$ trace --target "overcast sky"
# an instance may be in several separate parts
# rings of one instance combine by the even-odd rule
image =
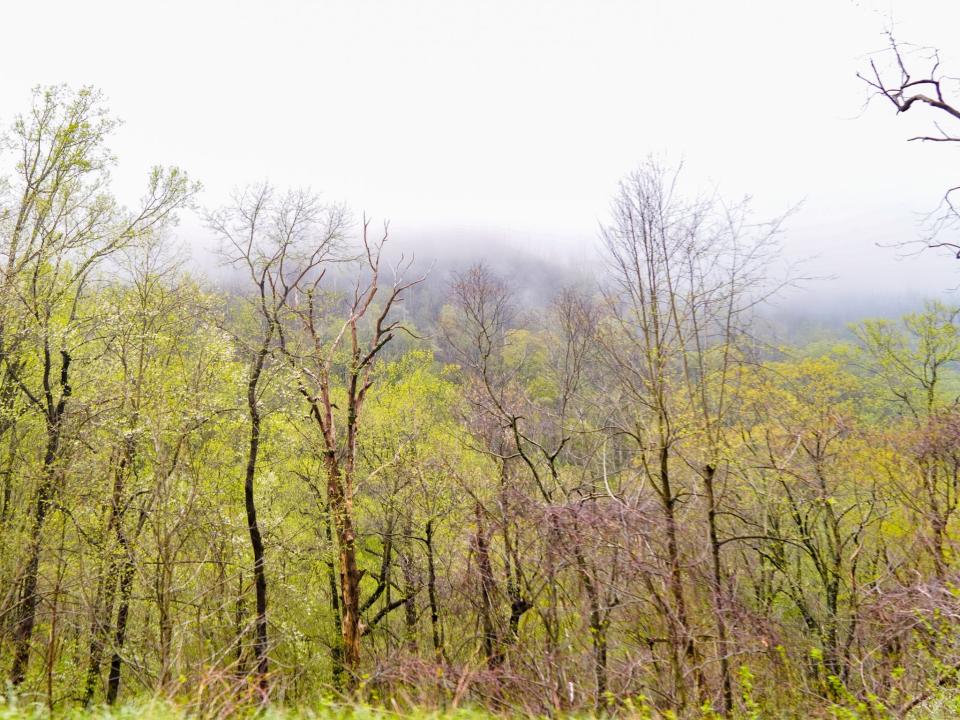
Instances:
[[[945,66],[960,76],[960,3],[950,0],[576,0],[403,0],[137,1],[91,2],[4,2],[0,66],[0,119],[5,125],[27,105],[32,85],[62,82],[99,86],[125,124],[112,144],[121,162],[115,176],[122,196],[135,198],[150,164],[180,164],[205,185],[204,204],[217,205],[234,185],[267,177],[278,185],[306,185],[391,222],[399,238],[429,235],[453,244],[480,237],[583,255],[591,252],[617,180],[651,152],[686,161],[692,187],[713,183],[727,196],[753,195],[759,212],[775,214],[803,200],[803,208],[788,224],[787,245],[792,256],[818,255],[811,271],[837,276],[811,291],[937,292],[960,283],[960,262],[934,254],[898,261],[896,251],[875,246],[917,237],[919,219],[960,176],[955,147],[904,142],[932,117],[921,112],[898,117],[879,102],[863,111],[866,88],[854,75],[884,43],[882,31],[892,18],[901,39],[942,47]],[[180,231],[189,242],[203,243],[199,224],[187,220]]]

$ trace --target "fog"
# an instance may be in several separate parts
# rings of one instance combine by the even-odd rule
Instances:
[[[389,218],[395,243],[439,275],[482,257],[530,291],[588,272],[597,258],[598,232],[619,179],[651,153],[684,164],[688,191],[752,197],[758,220],[794,210],[784,230],[786,260],[803,261],[808,281],[779,300],[783,312],[844,322],[948,293],[960,282],[960,263],[941,253],[908,254],[897,244],[923,237],[925,217],[956,179],[950,147],[905,142],[932,120],[922,112],[896,117],[889,106],[865,105],[868,89],[855,75],[884,44],[883,29],[892,26],[901,40],[940,47],[945,68],[960,68],[954,33],[960,21],[960,5],[940,1],[816,0],[805,3],[669,1],[517,2],[228,2],[164,2],[146,24],[141,5],[120,2],[17,4],[6,8],[0,84],[0,119],[5,125],[28,104],[30,87],[47,83],[92,84],[103,90],[124,124],[113,143],[119,162],[115,177],[120,196],[133,203],[152,163],[179,164],[205,185],[200,204],[214,208],[238,185],[267,178],[278,186],[307,186],[376,219]],[[200,270],[219,277],[214,246],[198,215],[186,215],[176,232]]]

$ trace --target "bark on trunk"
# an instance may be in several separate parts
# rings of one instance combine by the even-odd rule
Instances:
[[[489,553],[488,542],[483,517],[483,510],[478,502],[475,508],[477,526],[475,542],[475,548],[480,576],[481,604],[481,617],[483,628],[483,640],[484,650],[488,665],[491,670],[497,669],[503,662],[503,653],[501,649],[495,622],[495,604],[496,588]]]
[[[405,600],[404,605],[404,624],[405,628],[404,643],[408,652],[414,654],[418,653],[417,622],[417,612],[415,595],[417,586],[413,564],[413,549],[409,540],[406,544],[405,551],[401,559],[401,571],[403,579]],[[403,529],[404,537],[411,538],[412,530],[409,514],[405,519]]]
[[[589,624],[593,654],[593,661],[596,690],[595,699],[595,710],[600,713],[607,703],[607,633],[608,623],[605,612],[601,605],[600,591],[590,574],[584,557],[580,549],[576,548],[574,552],[578,570],[587,596],[589,608]]]
[[[662,445],[659,452],[660,494],[666,522],[667,548],[669,567],[669,583],[674,602],[673,639],[672,646],[674,671],[679,710],[683,710],[687,703],[685,674],[680,657],[681,651],[685,659],[693,665],[695,691],[698,697],[702,695],[703,687],[702,672],[697,661],[697,651],[693,636],[689,627],[685,599],[675,511],[676,501],[671,484],[669,466],[669,447]]]
[[[704,474],[704,482],[708,504],[708,520],[713,576],[713,591],[718,639],[717,646],[717,653],[720,667],[724,716],[728,716],[733,710],[733,691],[727,647],[727,631],[723,593],[723,569],[721,563],[721,549],[717,527],[717,507],[714,481],[716,469],[713,465],[707,465]]]
[[[341,627],[343,643],[343,662],[348,689],[355,689],[360,661],[360,605],[359,592],[360,576],[356,561],[355,536],[352,519],[352,500],[349,495],[349,478],[341,478],[340,467],[334,451],[327,451],[326,458],[328,481],[328,495],[332,519],[338,544],[339,575],[341,594]]]
[[[344,690],[343,637],[339,592],[334,561],[331,554],[330,559],[326,562],[328,570],[328,582],[333,620],[335,629],[331,651],[332,677],[334,688],[339,691]],[[325,515],[325,531],[327,541],[332,553],[333,547],[333,537],[331,513],[328,505]]]
[[[114,637],[113,652],[110,665],[106,695],[106,702],[111,705],[115,703],[120,687],[123,648],[127,631],[133,584],[136,570],[133,545],[139,537],[149,513],[145,508],[141,508],[136,528],[132,540],[122,531],[122,525],[117,526],[119,530],[117,537],[123,552],[124,561],[119,578],[118,599],[118,609]]]
[[[107,638],[113,618],[115,597],[121,569],[122,558],[120,556],[124,543],[122,538],[123,532],[121,525],[123,521],[122,505],[123,501],[126,469],[132,464],[133,454],[132,440],[128,439],[124,443],[123,454],[115,471],[109,518],[105,538],[108,548],[107,570],[102,582],[102,592],[98,592],[94,616],[91,623],[91,637],[84,700],[84,706],[88,707],[94,697],[97,682],[101,675],[101,667]],[[109,547],[116,540],[116,547]]]
[[[430,610],[432,640],[435,658],[438,663],[442,661],[444,654],[443,640],[436,589],[436,577],[433,538],[433,519],[426,523],[426,542],[428,569],[428,595]]]
[[[31,643],[39,600],[37,590],[43,531],[56,487],[58,470],[55,463],[60,459],[62,423],[67,401],[71,394],[69,379],[70,355],[61,350],[60,381],[61,395],[54,405],[50,387],[51,363],[50,352],[44,352],[44,386],[47,390],[46,439],[42,478],[36,496],[28,563],[23,578],[19,595],[20,611],[13,630],[14,656],[10,674],[11,686],[18,687],[24,681],[31,651]]]
[[[119,603],[114,640],[114,650],[111,659],[106,696],[107,705],[113,705],[119,694],[122,664],[122,652],[127,630],[131,597],[135,571],[135,567],[129,544],[125,542],[124,547],[126,557],[119,583]]]
[[[254,558],[253,572],[256,598],[254,652],[258,685],[261,692],[265,698],[268,691],[268,680],[267,589],[264,547],[257,517],[254,486],[260,441],[260,431],[261,419],[258,406],[257,388],[268,351],[269,335],[258,353],[248,382],[247,395],[248,408],[251,425],[248,455],[245,474],[244,491],[245,508],[249,535]]]

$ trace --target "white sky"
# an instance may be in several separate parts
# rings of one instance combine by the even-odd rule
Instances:
[[[903,261],[874,243],[914,238],[920,216],[934,207],[946,186],[960,184],[956,148],[904,142],[933,116],[914,113],[899,118],[879,102],[861,113],[867,89],[855,76],[869,52],[883,47],[882,29],[892,15],[899,38],[942,48],[945,66],[960,76],[960,3],[953,0],[509,0],[356,0],[15,2],[3,1],[0,53],[0,120],[5,125],[27,105],[32,85],[62,82],[99,86],[125,124],[112,144],[121,161],[116,176],[123,196],[135,197],[150,164],[180,164],[205,185],[204,204],[216,205],[234,185],[269,177],[277,185],[306,185],[378,217],[387,216],[400,239],[426,233],[452,243],[482,236],[577,254],[592,248],[617,180],[650,152],[686,159],[692,183],[712,182],[729,196],[753,194],[760,212],[775,213],[804,200],[803,210],[788,223],[791,256],[819,255],[810,271],[835,275],[830,292],[936,292],[960,283],[960,262],[934,253]],[[188,219],[180,233],[202,245],[202,229]]]

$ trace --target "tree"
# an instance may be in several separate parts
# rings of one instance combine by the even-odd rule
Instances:
[[[299,391],[307,405],[310,419],[320,433],[320,451],[326,476],[327,501],[338,549],[340,627],[343,641],[342,661],[351,687],[357,684],[360,660],[361,638],[365,631],[361,624],[360,572],[357,561],[356,518],[354,509],[359,436],[367,396],[376,379],[375,368],[384,350],[397,334],[410,331],[391,314],[409,289],[423,279],[404,280],[402,273],[411,266],[401,258],[401,268],[389,285],[381,275],[383,250],[389,236],[387,224],[378,240],[370,236],[369,221],[365,219],[362,226],[359,263],[365,272],[355,282],[352,293],[345,298],[331,297],[324,284],[326,274],[319,261],[327,258],[323,252],[309,257],[317,259],[309,269],[297,273],[288,287],[298,293],[298,302],[291,315],[291,323],[276,325],[280,349],[296,376]],[[343,311],[344,320],[330,315],[331,305]]]
[[[241,340],[249,357],[246,402],[250,430],[244,479],[244,501],[253,560],[256,606],[254,651],[260,688],[265,698],[268,690],[267,568],[262,534],[257,515],[255,484],[261,442],[262,406],[262,382],[268,359],[283,339],[283,325],[294,310],[305,280],[316,281],[323,276],[327,264],[336,258],[346,217],[340,207],[321,205],[317,197],[305,192],[290,192],[277,199],[270,185],[265,184],[237,191],[230,206],[208,216],[209,224],[225,244],[225,254],[231,262],[244,270],[255,290],[253,301],[257,332],[252,341]]]
[[[39,598],[38,574],[46,522],[63,479],[70,401],[76,389],[72,381],[72,365],[96,316],[83,300],[97,278],[96,272],[119,250],[164,227],[198,190],[179,169],[153,169],[140,207],[132,212],[120,207],[109,193],[109,167],[114,163],[105,143],[117,124],[105,110],[100,94],[87,87],[73,94],[63,86],[35,90],[32,110],[14,122],[12,148],[17,156],[16,171],[0,214],[3,231],[3,275],[0,284],[0,364],[25,398],[29,407],[42,418],[45,436],[41,475],[34,494],[30,548],[19,585],[17,618],[14,633],[15,653],[9,676],[15,687],[25,680]]]
[[[954,371],[960,359],[960,330],[957,323],[958,310],[938,302],[927,302],[923,312],[904,315],[899,324],[886,320],[868,320],[854,328],[867,369],[894,403],[892,442],[897,444],[893,486],[901,494],[900,501],[905,509],[910,507],[929,529],[929,550],[934,562],[938,578],[942,579],[948,570],[951,540],[950,525],[959,503],[956,468],[949,441],[955,422],[953,410],[959,395]],[[897,415],[905,415],[898,422]]]
[[[515,489],[512,478],[515,464],[518,459],[533,470],[532,477],[545,501],[550,502],[550,490],[526,453],[521,406],[523,401],[519,383],[526,353],[519,352],[517,362],[508,356],[517,339],[515,329],[510,326],[516,312],[508,287],[484,265],[478,264],[455,276],[451,285],[453,313],[444,318],[443,329],[446,342],[461,366],[468,399],[468,424],[473,431],[475,447],[495,462],[499,483],[495,501],[502,538],[506,596],[509,607],[506,632],[500,626],[499,594],[491,560],[491,537],[487,534],[485,518],[491,513],[480,497],[474,495],[476,530],[474,543],[481,597],[480,610],[483,626],[484,653],[489,667],[495,670],[504,660],[505,646],[517,639],[520,619],[533,605],[518,548],[519,524],[511,511]]]
[[[750,515],[751,539],[760,555],[777,569],[784,581],[784,593],[793,603],[808,629],[819,638],[825,666],[831,674],[846,681],[855,663],[850,656],[861,617],[861,589],[878,573],[865,549],[885,510],[879,483],[882,467],[860,434],[857,413],[865,408],[861,383],[832,358],[812,358],[795,362],[771,363],[767,371],[753,378],[760,384],[745,394],[744,405],[758,419],[745,438],[755,465],[759,505]]]
[[[938,302],[927,302],[923,313],[911,313],[902,318],[901,327],[889,320],[867,320],[854,328],[869,370],[878,377],[887,391],[913,418],[918,420],[931,414],[939,407],[952,400],[944,386],[949,382],[948,369],[960,360],[960,331],[957,321],[960,311]]]
[[[680,194],[679,169],[669,169],[651,160],[623,180],[613,202],[613,222],[603,231],[603,245],[610,275],[605,291],[606,321],[600,325],[599,338],[616,400],[605,424],[613,440],[634,443],[634,465],[643,481],[651,486],[662,511],[663,557],[668,592],[660,606],[667,625],[675,707],[683,711],[689,701],[686,674],[691,673],[698,702],[704,702],[708,691],[695,617],[691,612],[686,568],[694,562],[684,555],[681,515],[687,496],[701,497],[705,504],[717,658],[724,712],[731,712],[733,699],[724,604],[724,573],[717,519],[720,512],[718,487],[727,457],[728,414],[734,403],[747,347],[742,346],[750,310],[785,284],[770,277],[770,263],[777,253],[780,219],[760,224],[750,222],[747,206],[727,206],[713,197],[687,199]]]
[[[910,137],[910,141],[942,143],[960,143],[960,100],[950,96],[951,88],[956,91],[957,79],[943,74],[941,70],[939,52],[929,48],[920,49],[920,61],[927,66],[922,72],[917,72],[914,65],[917,48],[910,53],[904,51],[911,46],[899,43],[888,31],[888,47],[885,54],[891,61],[892,71],[879,67],[875,60],[871,59],[869,72],[857,74],[872,90],[874,94],[890,102],[899,115],[918,107],[926,107],[934,111],[936,118],[933,122],[936,133]],[[946,190],[941,202],[942,211],[934,222],[932,235],[926,244],[935,248],[951,248],[960,259],[960,243],[941,237],[940,232],[949,227],[955,227],[960,218],[960,208],[955,204],[954,196],[960,189],[959,185]]]

